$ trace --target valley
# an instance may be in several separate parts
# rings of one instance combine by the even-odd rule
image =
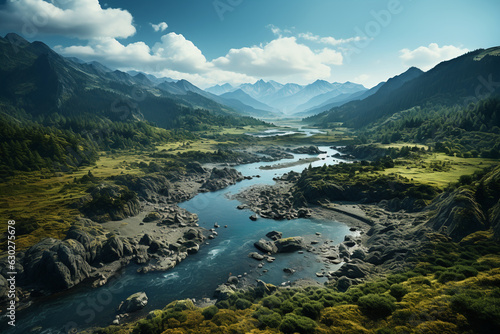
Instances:
[[[470,104],[479,77],[500,76],[498,48],[472,51],[424,72],[414,67],[369,89],[351,82],[340,83],[318,80],[306,85],[260,80],[235,86],[226,83],[203,90],[183,79],[160,78],[137,71],[127,73],[60,55],[41,42],[29,42],[14,34],[0,38],[0,129],[0,212],[4,221],[15,220],[17,328],[1,324],[2,333],[427,333],[496,333],[499,328],[500,233],[500,100],[497,89]],[[8,249],[8,232],[0,235],[0,303],[7,306]]]

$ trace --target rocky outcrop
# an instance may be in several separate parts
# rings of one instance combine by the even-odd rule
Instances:
[[[193,226],[198,220],[198,216],[195,214],[193,214],[186,210],[175,205],[173,206],[166,206],[158,211],[159,217],[157,225],[165,225],[171,227],[180,227]]]
[[[291,237],[283,239],[277,239],[273,241],[262,239],[254,243],[254,246],[261,251],[265,253],[282,253],[293,252],[299,250],[305,249],[306,247],[302,237]],[[254,258],[256,258],[253,252],[248,255]]]
[[[73,239],[70,239],[62,241],[50,238],[46,238],[28,250],[24,257],[29,260],[24,262],[24,277],[33,282],[39,282],[53,290],[59,290],[71,288],[88,277],[91,271],[91,267],[86,260],[86,252],[84,246],[79,242]]]
[[[222,284],[217,287],[214,293],[214,296],[218,301],[223,300],[229,299],[236,291],[236,286],[233,285],[228,283],[224,283],[226,284]]]
[[[326,151],[322,151],[316,146],[312,145],[310,146],[306,146],[300,147],[293,149],[288,149],[288,151],[294,153],[299,154],[303,154],[316,155],[326,153]]]
[[[281,232],[275,231],[271,231],[266,234],[266,238],[267,237],[275,241],[282,238],[283,233]]]
[[[449,194],[445,194],[439,197],[435,202],[437,209],[436,215],[429,220],[429,224],[434,229],[450,236],[453,240],[458,241],[469,234],[480,230],[484,230],[488,228],[486,218],[482,211],[480,206],[476,201],[473,190],[462,188]]]
[[[201,190],[208,191],[214,191],[219,190],[225,188],[230,185],[232,185],[244,179],[243,175],[239,172],[234,169],[226,168],[221,169],[215,168],[212,169],[210,176],[206,182],[201,186]]]
[[[274,242],[277,248],[277,251],[280,253],[292,252],[300,250],[306,248],[302,237],[288,237],[290,238],[279,239]]]
[[[118,308],[118,313],[129,313],[137,311],[143,308],[147,305],[148,301],[148,298],[145,292],[139,292],[130,296],[124,301],[121,302]]]
[[[133,260],[140,264],[150,263],[140,270],[146,272],[154,270],[168,270],[186,258],[188,254],[195,254],[205,239],[202,229],[195,226],[198,217],[178,207],[167,213],[175,213],[172,219],[183,220],[183,226],[175,225],[175,234],[179,237],[172,243],[168,243],[167,238],[171,235],[161,233],[152,236],[148,234],[140,235],[136,238],[122,237],[109,233],[99,224],[87,219],[79,219],[69,229],[65,240],[58,240],[50,238],[44,239],[24,252],[18,252],[16,267],[19,286],[29,286],[48,291],[56,291],[68,289],[87,279],[94,281],[94,285],[102,285],[116,272]]]
[[[267,155],[271,157],[275,160],[288,159],[293,159],[294,157],[293,155],[285,151],[278,147],[269,147],[267,148],[256,152],[258,153]]]
[[[299,207],[295,206],[294,199],[291,190],[291,184],[287,182],[279,182],[274,186],[253,186],[236,195],[235,198],[245,203],[253,211],[263,218],[278,220],[291,219],[310,217],[311,214],[309,209],[305,207]]]
[[[125,218],[137,215],[140,211],[140,205],[136,193],[123,186],[112,185],[103,183],[89,189],[90,196],[83,197],[80,202],[77,203],[79,210],[92,220],[98,222],[103,222],[113,220],[121,220]]]

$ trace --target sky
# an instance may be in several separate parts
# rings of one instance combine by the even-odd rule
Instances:
[[[426,71],[442,61],[454,58],[468,51],[500,45],[500,1],[496,0],[302,0],[119,0],[0,0],[0,35],[15,32],[30,41],[43,41],[58,53],[88,61],[97,61],[113,69],[142,71],[156,76],[187,80],[203,88],[228,82],[235,85],[260,79],[289,83],[307,84],[319,79],[331,82],[357,82],[369,88],[414,66]]]

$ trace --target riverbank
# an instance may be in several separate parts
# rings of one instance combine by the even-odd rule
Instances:
[[[314,237],[306,240],[306,247],[309,252],[319,255],[325,264],[342,264],[337,270],[325,270],[317,273],[317,277],[325,277],[329,279],[328,285],[336,286],[341,285],[341,289],[345,289],[349,286],[377,277],[382,277],[393,272],[406,269],[406,259],[427,240],[426,233],[433,233],[431,229],[425,226],[429,219],[428,212],[419,212],[407,213],[403,211],[393,212],[386,210],[384,206],[376,203],[370,204],[362,204],[358,202],[339,202],[331,203],[325,200],[318,205],[295,205],[293,188],[298,178],[297,174],[291,173],[276,180],[276,185],[261,185],[247,188],[233,197],[244,203],[243,208],[248,208],[261,218],[282,219],[297,219],[296,212],[307,212],[308,217],[329,221],[339,221],[349,226],[354,235],[348,235],[339,245],[324,241],[318,242]]]

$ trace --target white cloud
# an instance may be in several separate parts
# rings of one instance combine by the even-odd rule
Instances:
[[[337,51],[325,48],[319,51],[313,51],[308,47],[297,42],[295,37],[280,37],[263,46],[246,47],[239,49],[231,49],[226,56],[218,58],[212,61],[215,66],[226,71],[230,71],[263,78],[271,78],[295,76],[305,79],[329,78],[331,70],[330,65],[338,65],[342,64],[342,55]]]
[[[284,34],[288,34],[288,35],[292,34],[292,31],[288,29],[282,29],[272,24],[268,24],[270,25],[265,26],[270,29],[273,34],[278,37],[282,37]]]
[[[255,78],[264,78],[285,81],[289,80],[306,82],[320,78],[327,79],[331,74],[331,66],[342,64],[342,55],[337,51],[327,48],[312,50],[306,46],[297,42],[295,37],[278,38],[264,45],[231,50],[224,56],[208,62],[201,50],[183,36],[172,32],[162,36],[161,41],[150,47],[143,42],[130,43],[125,45],[113,38],[106,38],[92,39],[85,45],[65,47],[58,46],[54,49],[64,55],[77,57],[87,61],[96,60],[109,66],[124,70],[134,69],[179,79],[184,78],[202,86],[223,82],[239,83],[255,81]]]
[[[358,36],[345,39],[337,39],[333,37],[330,36],[326,37],[321,37],[317,35],[315,35],[309,32],[305,33],[299,33],[298,37],[306,40],[329,45],[336,46],[342,44],[360,41],[366,38],[362,37]]]
[[[126,38],[135,34],[136,30],[132,23],[133,19],[132,15],[126,10],[110,8],[103,9],[97,0],[48,1],[38,0],[8,0],[0,10],[0,21],[3,27],[20,32],[27,37],[36,35],[37,33],[56,34],[84,39],[100,37]]]
[[[162,31],[161,32],[165,31],[168,27],[168,24],[165,22],[161,22],[157,24],[152,24],[151,22],[151,25],[154,30],[154,31],[158,32]]]
[[[73,56],[81,58],[85,60],[96,60],[117,68],[136,68],[141,70],[156,71],[167,69],[180,72],[189,73],[202,73],[207,71],[211,66],[206,60],[201,51],[190,41],[185,39],[183,35],[172,33],[161,36],[161,42],[157,43],[151,48],[143,42],[137,42],[124,45],[113,38],[102,38],[90,40],[86,46],[55,47],[57,51],[66,56]]]
[[[430,69],[439,63],[459,56],[469,51],[468,49],[458,47],[451,45],[446,45],[441,47],[436,43],[432,43],[427,46],[421,46],[413,50],[405,49],[400,50],[400,57],[405,65],[410,66],[415,66],[425,71]]]
[[[185,39],[185,37],[181,34],[172,33],[162,36],[160,43],[156,43],[152,49],[154,55],[165,61],[166,67],[180,72],[193,73],[204,72],[211,66],[207,62],[205,57],[199,49],[190,41]]]

